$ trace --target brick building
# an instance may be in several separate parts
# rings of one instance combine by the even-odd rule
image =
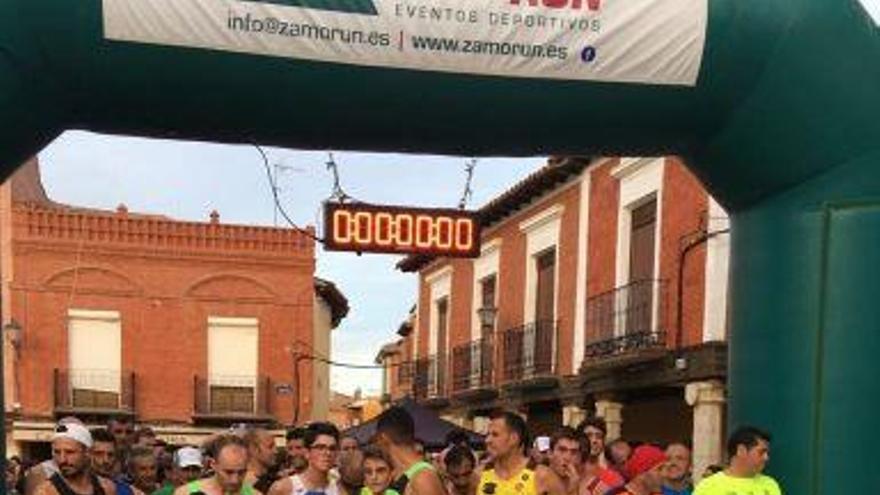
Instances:
[[[708,463],[720,461],[726,364],[726,315],[728,242],[726,214],[679,161],[673,158],[556,159],[478,210],[483,226],[481,257],[472,260],[409,256],[397,266],[405,272],[419,272],[418,306],[397,332],[403,338],[385,347],[379,357],[386,365],[386,394],[390,400],[409,394],[465,426],[482,429],[488,411],[499,406],[516,408],[526,415],[533,431],[543,433],[560,424],[575,424],[590,412],[606,418],[610,437],[659,442],[693,438],[697,473]]]
[[[0,188],[0,239],[3,322],[21,327],[19,339],[4,338],[6,405],[11,428],[6,431],[9,452],[34,452],[49,435],[55,418],[73,413],[91,423],[103,423],[111,415],[124,415],[153,427],[160,437],[175,443],[195,442],[208,433],[233,422],[254,421],[281,424],[328,416],[329,376],[326,366],[302,360],[297,377],[294,373],[292,350],[329,356],[331,331],[348,312],[347,300],[330,282],[315,278],[314,244],[308,236],[294,230],[222,224],[216,211],[206,223],[176,221],[166,217],[131,213],[121,206],[116,212],[77,208],[51,202],[40,183],[38,164],[32,159]]]

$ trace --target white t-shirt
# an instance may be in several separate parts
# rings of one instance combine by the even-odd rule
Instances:
[[[328,485],[320,489],[311,488],[313,489],[306,488],[305,482],[299,474],[290,476],[292,487],[291,495],[341,495],[336,480],[328,477]]]

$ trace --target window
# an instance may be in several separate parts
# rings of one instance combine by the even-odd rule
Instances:
[[[208,340],[209,404],[212,413],[232,412],[247,413],[255,413],[258,357],[258,321],[254,318],[221,318],[211,317],[208,322]]]
[[[626,304],[627,308],[625,326],[625,334],[631,334],[649,331],[653,330],[654,300],[656,217],[657,204],[656,197],[652,198],[631,211],[630,257],[629,278],[628,288],[625,294],[627,299]]]
[[[556,254],[555,247],[541,253],[535,257],[536,271],[537,275],[536,282],[536,309],[535,313],[537,322],[545,322],[555,320],[555,310],[554,306],[555,296],[555,274]]]
[[[121,322],[119,313],[114,311],[72,310],[68,312],[69,377],[70,397],[75,408],[117,409],[120,405],[121,381]]]
[[[497,276],[493,274],[480,280],[480,294],[481,308],[497,307],[496,300],[496,294]],[[494,327],[483,327],[481,323],[482,338],[486,338],[490,337]],[[479,319],[479,313],[475,317]]]

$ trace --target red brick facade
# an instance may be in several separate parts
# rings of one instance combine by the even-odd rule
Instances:
[[[504,356],[502,337],[505,330],[528,325],[528,267],[535,252],[529,252],[527,224],[553,212],[558,212],[558,233],[555,241],[557,273],[555,281],[557,332],[554,347],[556,392],[527,388],[519,395],[501,391],[496,401],[458,401],[448,382],[438,393],[450,399],[432,401],[440,408],[468,419],[491,405],[519,405],[525,412],[532,402],[583,405],[590,392],[566,391],[567,378],[587,372],[597,363],[584,348],[612,337],[607,334],[609,322],[618,326],[615,336],[635,319],[633,310],[619,311],[638,296],[620,270],[620,256],[630,256],[628,224],[621,219],[646,198],[656,197],[654,273],[650,282],[656,287],[648,298],[650,307],[642,312],[655,321],[643,337],[659,347],[658,351],[703,345],[706,304],[706,243],[709,197],[697,179],[675,157],[652,160],[597,159],[584,164],[552,162],[483,208],[480,215],[491,220],[482,237],[484,246],[498,244],[499,251],[493,388],[504,384]],[[419,271],[418,318],[413,330],[398,347],[417,344],[417,351],[411,359],[429,356],[433,303],[432,286],[438,274],[451,269],[450,305],[448,323],[447,377],[453,375],[452,349],[471,341],[477,303],[473,295],[476,260],[456,259],[419,260],[412,257],[401,263],[402,268]],[[390,380],[387,384],[390,397],[396,398],[415,391]],[[550,188],[542,178],[553,174],[561,176]],[[635,432],[644,428],[637,421],[631,425]],[[634,406],[629,415],[636,419],[639,410]],[[681,281],[678,273],[683,259],[685,264]],[[711,289],[727,291],[725,284]],[[679,290],[683,296],[679,305]]]
[[[217,215],[208,223],[174,221],[165,217],[129,214],[124,208],[111,212],[72,208],[45,201],[16,201],[14,193],[10,202],[11,244],[4,254],[11,257],[11,273],[5,273],[5,321],[16,320],[24,330],[20,349],[13,365],[16,382],[7,393],[7,405],[16,403],[15,417],[25,421],[50,420],[58,415],[54,369],[64,371],[68,365],[68,310],[118,311],[121,322],[121,371],[133,373],[134,416],[137,421],[158,424],[199,424],[196,413],[197,379],[208,376],[208,318],[213,317],[255,318],[258,323],[257,372],[261,380],[257,394],[265,397],[265,410],[256,412],[284,424],[292,421],[297,397],[300,421],[309,419],[312,408],[312,362],[302,360],[298,379],[294,376],[291,351],[314,348],[316,291],[314,243],[307,235],[288,229],[228,225],[220,223]],[[3,232],[10,232],[10,225],[2,224]],[[331,319],[336,323],[341,316],[335,313]]]

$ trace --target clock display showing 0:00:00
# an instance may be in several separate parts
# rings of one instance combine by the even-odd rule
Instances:
[[[474,248],[474,220],[468,217],[434,216],[422,214],[335,210],[332,217],[334,243],[340,246],[371,248],[433,250],[468,253]]]

